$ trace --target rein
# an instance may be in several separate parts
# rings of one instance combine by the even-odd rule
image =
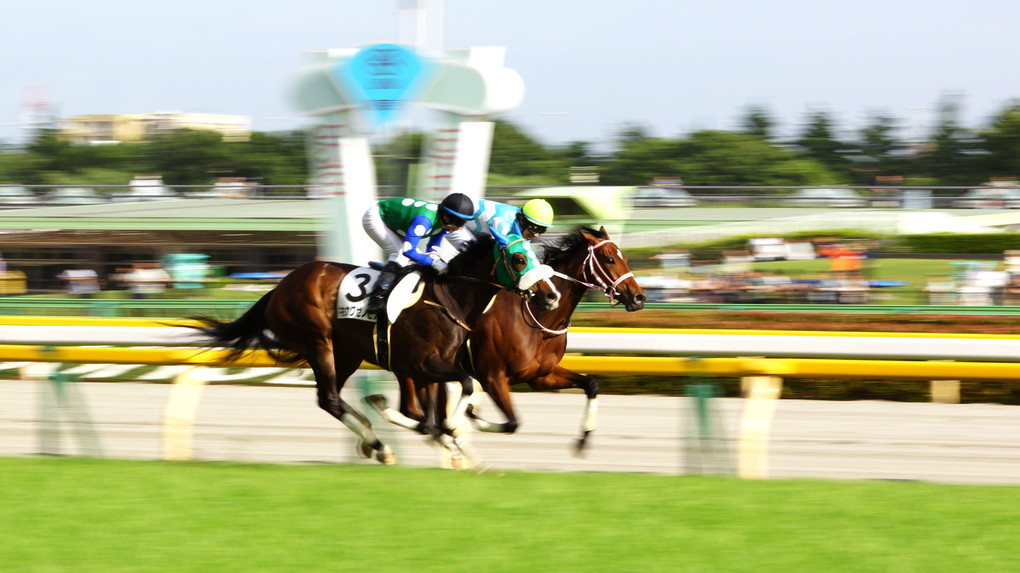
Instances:
[[[530,291],[524,291],[517,288],[506,287],[493,280],[488,280],[475,277],[459,275],[453,275],[447,278],[454,278],[490,286],[494,287],[498,290],[506,290],[519,295],[524,303],[529,300],[531,295]],[[446,305],[425,299],[424,304],[437,308],[443,312],[449,319],[469,332],[474,330],[462,320],[458,318],[450,308],[452,306],[458,306],[454,300],[447,301]],[[494,263],[490,276],[495,276],[495,271],[501,259],[507,271],[512,276],[514,274],[510,263],[506,254],[506,249],[501,249],[501,256]],[[515,244],[515,243],[523,240],[522,238],[507,246]]]
[[[542,332],[555,336],[567,333],[571,324],[568,322],[567,326],[559,330],[553,330],[546,327],[540,323],[540,322],[534,314],[528,301],[522,299],[522,304],[526,310],[527,314]]]

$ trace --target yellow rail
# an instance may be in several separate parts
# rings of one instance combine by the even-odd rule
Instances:
[[[635,333],[658,334],[736,335],[807,336],[926,338],[985,339],[1020,339],[1020,335],[1004,335],[918,332],[909,333],[830,331],[780,330],[644,328],[623,327],[571,327],[570,333],[607,333],[626,334]],[[0,316],[0,325],[49,326],[150,327],[184,326],[195,322],[184,319],[155,320],[144,318],[112,318],[41,316]]]
[[[795,378],[865,379],[869,378],[923,380],[947,379],[964,380],[1020,380],[1020,363],[815,359],[712,358],[696,359],[677,357],[582,356],[568,355],[560,362],[565,368],[595,374],[664,375],[694,375],[728,377],[765,375]],[[248,352],[236,361],[228,360],[228,352],[223,350],[205,350],[194,348],[133,348],[18,345],[0,345],[0,361],[60,362],[69,363],[103,363],[251,367],[280,366],[268,353],[261,351]],[[362,368],[376,368],[366,363]]]

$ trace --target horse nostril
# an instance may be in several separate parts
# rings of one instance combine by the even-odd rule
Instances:
[[[643,293],[638,293],[634,298],[635,302],[639,304],[643,304],[644,303],[646,299],[646,295]]]
[[[546,294],[546,299],[551,302],[551,301],[555,301],[558,297],[557,298],[557,293],[553,292],[550,292]]]

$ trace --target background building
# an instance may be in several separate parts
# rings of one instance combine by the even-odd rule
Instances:
[[[247,116],[200,113],[196,114],[177,112],[157,112],[149,114],[93,114],[61,119],[61,133],[75,143],[99,144],[140,141],[149,136],[181,129],[204,130],[215,131],[223,134],[225,141],[243,141],[249,139],[251,132],[251,119]]]

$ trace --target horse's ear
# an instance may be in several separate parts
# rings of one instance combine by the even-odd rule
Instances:
[[[609,237],[608,233],[605,228],[604,226],[600,226],[600,227],[599,231],[603,238],[608,239]]]

